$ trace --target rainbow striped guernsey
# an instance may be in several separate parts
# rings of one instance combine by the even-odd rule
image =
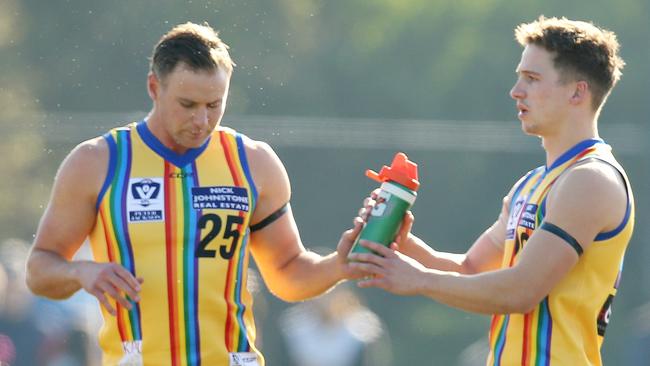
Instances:
[[[202,146],[180,155],[168,149],[153,136],[143,121],[112,130],[104,136],[110,149],[108,174],[97,201],[97,220],[90,238],[95,261],[119,263],[136,276],[144,278],[140,300],[130,311],[118,305],[118,314],[115,318],[102,309],[105,321],[99,335],[104,365],[118,365],[140,354],[145,365],[263,366],[264,360],[254,345],[255,335],[251,296],[247,289],[249,222],[256,203],[257,193],[249,170],[244,147],[247,137],[220,126]]]
[[[575,163],[587,159],[598,159],[612,165],[620,172],[626,183],[628,204],[625,217],[615,230],[598,234],[590,248],[583,253],[575,267],[554,288],[533,311],[526,314],[493,315],[490,333],[490,351],[487,364],[508,366],[512,365],[533,366],[566,365],[602,365],[600,349],[611,312],[611,304],[617,289],[625,251],[632,234],[634,219],[634,208],[632,191],[624,171],[614,158],[608,145],[598,139],[583,141],[566,152],[549,169],[543,166],[529,172],[516,189],[511,200],[502,268],[508,268],[515,264],[527,240],[544,220],[547,194],[558,177]]]

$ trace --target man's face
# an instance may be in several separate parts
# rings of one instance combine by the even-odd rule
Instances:
[[[566,121],[570,99],[575,91],[573,82],[561,82],[559,73],[553,65],[553,55],[542,47],[531,44],[526,46],[522,54],[521,60],[516,70],[518,77],[516,82],[510,92],[510,96],[517,102],[518,117],[522,124],[522,129],[528,134],[542,136],[552,135],[558,131],[558,126]]]
[[[157,79],[155,75],[150,75],[150,94],[158,111],[163,127],[162,142],[174,151],[184,153],[187,149],[200,147],[207,139],[220,122],[224,113],[229,86],[230,74],[226,71],[219,69],[214,71],[192,70],[185,65],[181,63],[169,74],[162,81]]]

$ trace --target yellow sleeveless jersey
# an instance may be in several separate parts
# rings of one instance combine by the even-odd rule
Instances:
[[[632,191],[624,171],[611,154],[611,148],[599,139],[589,139],[581,142],[566,152],[548,168],[542,166],[530,172],[515,189],[511,201],[502,268],[508,268],[515,264],[527,240],[544,220],[547,194],[559,176],[575,163],[587,159],[598,159],[615,167],[624,179],[627,191],[628,203],[624,219],[615,230],[598,234],[591,245],[581,256],[577,264],[553,289],[532,312],[524,314],[493,315],[490,331],[490,352],[486,364],[507,366],[518,365],[527,366],[602,365],[600,350],[611,313],[611,305],[617,289],[623,265],[624,254],[632,234],[634,221],[634,207]]]
[[[97,220],[90,237],[94,259],[99,262],[113,262],[121,264],[135,276],[144,278],[139,302],[130,310],[115,304],[118,314],[115,318],[102,308],[104,323],[99,333],[104,365],[132,364],[129,360],[142,358],[144,365],[264,366],[264,360],[254,344],[256,335],[252,311],[252,298],[247,289],[249,223],[258,196],[248,167],[244,146],[246,137],[230,129],[219,127],[202,146],[179,155],[165,147],[148,129],[144,121],[112,130],[104,136],[108,144],[110,153],[108,173],[97,202]]]

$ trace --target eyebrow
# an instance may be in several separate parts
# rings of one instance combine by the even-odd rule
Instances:
[[[521,70],[518,69],[514,71],[516,72],[514,73],[519,74],[530,75],[540,77],[541,75],[541,73],[530,70]]]
[[[196,104],[199,102],[181,97],[178,97],[178,100],[181,102],[195,104]],[[222,99],[220,97],[219,99],[205,103],[208,104],[212,104],[217,103],[222,101]]]

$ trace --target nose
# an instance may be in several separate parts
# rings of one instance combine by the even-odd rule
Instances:
[[[511,98],[516,100],[520,99],[524,99],[525,95],[525,93],[523,89],[520,84],[521,84],[519,79],[518,79],[511,89],[509,95],[510,93]]]
[[[203,107],[201,107],[196,110],[193,114],[193,122],[196,126],[201,127],[205,127],[208,123],[208,116],[209,116],[207,108]]]

